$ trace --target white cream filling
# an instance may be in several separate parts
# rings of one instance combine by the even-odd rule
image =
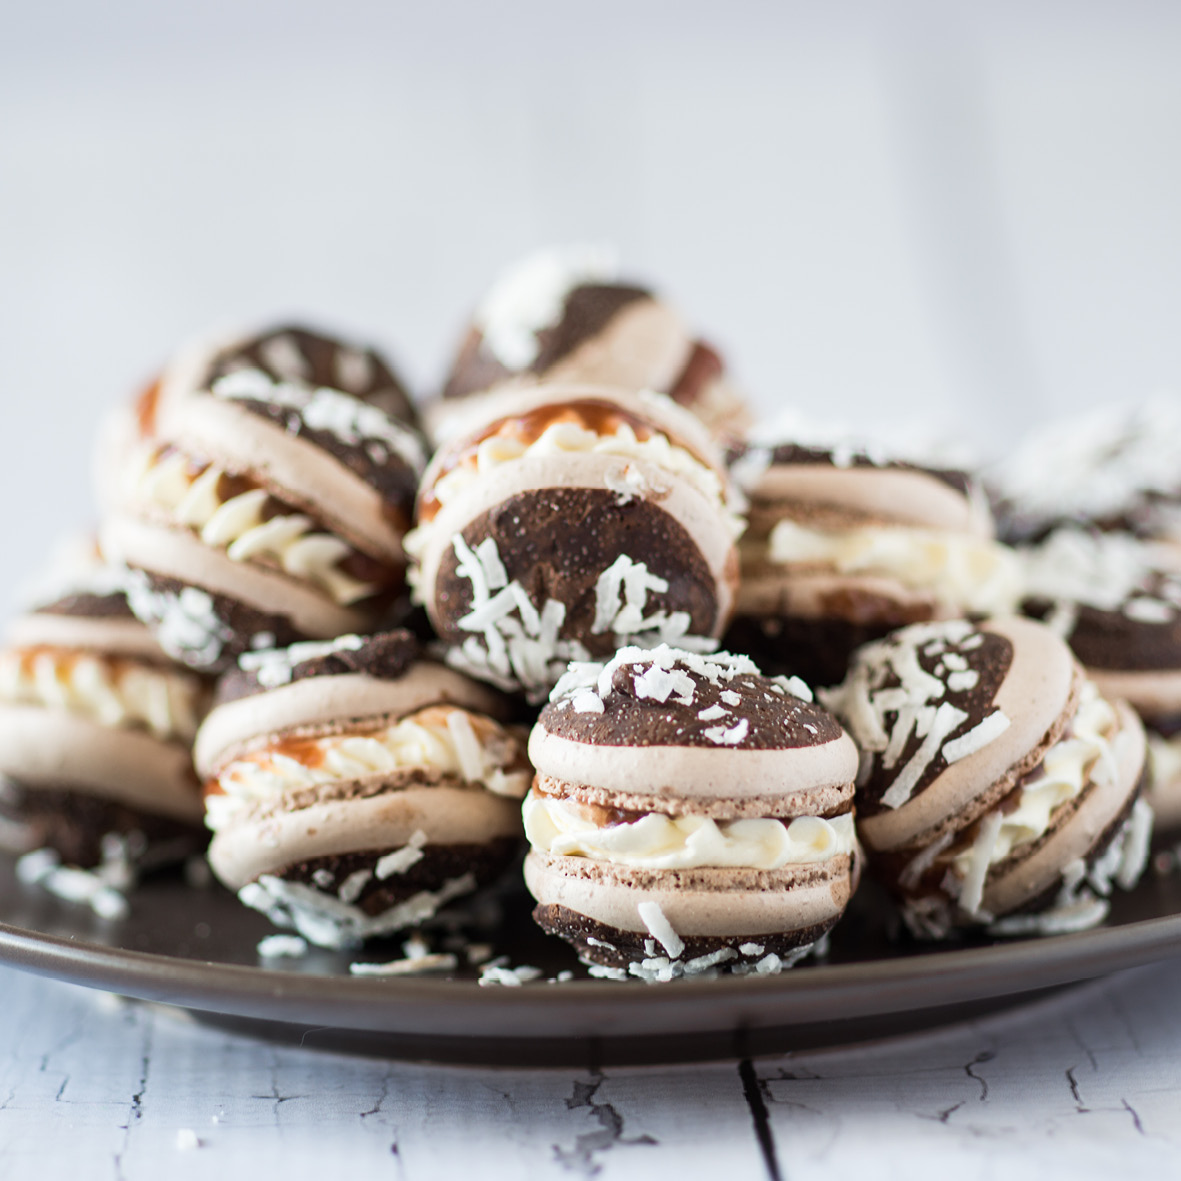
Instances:
[[[1084,683],[1078,709],[1070,725],[1071,736],[1061,740],[1048,750],[1043,761],[1044,775],[1023,786],[1016,810],[999,814],[1001,818],[988,848],[987,867],[999,863],[1020,847],[1038,839],[1047,832],[1056,809],[1078,796],[1090,780],[1118,774],[1111,743],[1118,726],[1115,710],[1099,693],[1095,685],[1089,681]],[[952,865],[957,876],[966,880],[984,851],[977,843],[955,856]]]
[[[499,795],[520,799],[532,780],[530,770],[508,770],[519,761],[520,743],[492,720],[449,706],[431,706],[380,730],[362,735],[335,735],[299,742],[298,757],[268,747],[231,761],[216,777],[221,791],[206,796],[206,823],[214,832],[222,830],[246,809],[296,790],[387,774],[403,769],[423,767],[462,779]]]
[[[1181,735],[1166,738],[1149,730],[1147,735],[1150,775],[1152,790],[1174,790],[1181,785]]]
[[[855,840],[852,812],[830,819],[808,816],[786,821],[770,818],[717,821],[703,816],[648,813],[632,823],[599,825],[591,811],[574,801],[528,793],[523,806],[525,833],[534,849],[558,856],[580,856],[621,866],[654,869],[686,869],[702,867],[735,867],[771,870],[787,865],[815,863],[853,852]]]
[[[723,483],[718,474],[685,449],[670,442],[667,436],[655,431],[645,440],[638,439],[631,425],[625,422],[610,434],[602,435],[573,422],[554,422],[531,444],[509,436],[493,435],[481,441],[476,448],[474,463],[466,460],[437,479],[430,490],[440,506],[446,506],[494,468],[527,457],[534,458],[563,453],[596,453],[643,461],[686,480],[723,513],[733,538],[740,536],[746,525],[727,502]],[[431,525],[428,520],[404,538],[405,549],[415,559],[421,558]]]
[[[220,479],[228,473],[211,463],[194,476],[191,469],[193,461],[177,451],[160,455],[154,444],[141,449],[128,478],[133,497],[163,511],[177,524],[192,527],[206,544],[225,551],[232,561],[271,560],[285,572],[309,582],[326,592],[337,604],[348,605],[373,594],[379,588],[351,577],[336,567],[353,549],[341,538],[321,530],[310,517],[296,512],[264,519],[263,510],[270,495],[264,488],[252,489],[224,501],[217,492]]]
[[[13,649],[0,651],[0,702],[62,710],[95,720],[107,728],[142,727],[158,738],[191,742],[202,717],[204,689],[199,679],[183,672],[80,651],[47,648],[43,649]]]
[[[843,530],[815,530],[789,520],[780,520],[771,531],[767,548],[767,559],[778,565],[822,566],[843,574],[876,575],[893,578],[912,588],[930,591],[942,602],[966,611],[997,614],[1014,612],[1023,592],[1022,568],[1015,554],[1000,543],[963,534],[899,526],[867,526]]]

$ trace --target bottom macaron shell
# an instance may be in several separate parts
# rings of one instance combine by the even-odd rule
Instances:
[[[602,923],[561,905],[537,905],[532,913],[535,921],[547,933],[563,939],[574,947],[582,961],[621,971],[667,953],[646,930],[642,934]],[[730,971],[739,966],[748,966],[755,971],[771,957],[790,965],[831,930],[837,922],[835,918],[782,934],[736,934],[725,936],[681,936],[682,950],[677,958],[684,963],[707,958]]]
[[[10,852],[21,853],[40,848],[54,849],[65,864],[85,868],[97,867],[109,858],[109,837],[121,838],[120,849],[137,869],[145,871],[175,864],[203,851],[208,841],[208,832],[199,824],[154,814],[110,799],[104,799],[66,787],[30,786],[9,780],[0,796],[0,818],[7,823],[0,843]]]
[[[738,936],[799,936],[799,944],[813,927],[833,925],[847,905],[853,886],[852,857],[836,856],[827,861],[772,870],[722,868],[655,870],[629,868],[578,857],[556,856],[534,850],[526,857],[525,883],[542,908],[559,906],[600,924],[638,935],[641,943],[652,935],[640,912],[641,903],[656,903],[675,932],[683,939],[700,937],[728,943]]]

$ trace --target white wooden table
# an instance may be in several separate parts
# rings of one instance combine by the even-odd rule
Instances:
[[[603,1071],[465,1069],[373,1061],[267,1044],[199,1025],[179,1014],[0,969],[0,1176],[9,1181],[63,1177],[142,1181],[284,1177],[539,1179],[577,1177],[875,1178],[1002,1178],[1178,1176],[1181,1166],[1181,959],[1088,985],[1000,1016],[892,1042],[738,1063]]]

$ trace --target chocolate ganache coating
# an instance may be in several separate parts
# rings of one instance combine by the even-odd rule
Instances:
[[[595,634],[596,588],[601,577],[622,554],[647,566],[649,573],[668,582],[668,590],[648,592],[645,614],[684,612],[689,616],[688,634],[710,635],[718,622],[718,589],[704,557],[688,531],[664,509],[639,497],[620,504],[620,498],[608,489],[549,488],[515,494],[472,520],[462,531],[462,539],[473,551],[489,540],[494,541],[509,582],[518,582],[539,612],[550,599],[565,605],[561,637],[578,639],[591,655],[607,656],[618,647],[613,630]],[[461,572],[461,562],[452,545],[439,565],[434,603],[429,605],[441,637],[448,643],[461,643],[471,634],[459,624],[474,606],[473,582]]]
[[[671,746],[713,748],[723,746],[741,750],[782,750],[822,745],[839,740],[843,729],[832,713],[808,699],[808,689],[801,682],[763,676],[749,659],[725,653],[700,655],[663,647],[654,650],[624,649],[608,664],[573,673],[557,686],[549,704],[542,711],[538,723],[548,733],[571,741],[602,746]]]
[[[277,382],[295,382],[312,387],[324,387],[345,391],[406,423],[417,424],[417,414],[405,389],[381,355],[375,350],[351,345],[300,326],[291,325],[278,327],[236,343],[218,352],[212,359],[204,376],[204,385],[209,388],[220,378],[243,369],[257,369]]]
[[[97,594],[79,590],[52,601],[35,607],[35,613],[86,618],[119,619],[133,619],[134,615],[129,606],[124,592],[115,592],[107,594]]]
[[[418,641],[409,630],[397,629],[387,632],[365,636],[344,636],[332,641],[298,643],[285,648],[245,653],[239,658],[239,664],[223,675],[218,684],[215,705],[267,691],[277,686],[320,676],[359,674],[383,680],[397,680],[408,670],[419,655]]]
[[[855,657],[848,679],[833,692],[830,704],[850,722],[852,735],[864,749],[868,745],[863,723],[858,725],[855,699],[867,693],[868,708],[890,741],[884,750],[872,750],[869,773],[858,784],[857,813],[864,818],[889,810],[891,805],[882,798],[904,777],[915,758],[919,771],[905,798],[914,798],[932,784],[948,766],[947,746],[971,732],[995,712],[994,702],[1013,660],[1013,644],[1007,637],[961,625],[933,625],[944,635],[925,639],[914,634],[923,626],[897,633],[863,648]],[[945,720],[942,726],[936,719],[941,709]]]

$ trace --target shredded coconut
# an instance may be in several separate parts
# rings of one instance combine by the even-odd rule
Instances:
[[[282,958],[298,958],[306,955],[308,948],[308,943],[302,936],[283,934],[274,934],[265,937],[259,941],[256,947],[256,952],[258,956],[265,959]]]
[[[652,935],[661,945],[672,959],[679,957],[684,947],[684,942],[677,934],[658,903],[650,899],[638,904],[637,911],[641,920]]]
[[[383,856],[376,862],[373,873],[377,879],[383,881],[394,875],[404,873],[424,857],[422,850],[428,840],[424,830],[415,830],[403,847]]]
[[[291,683],[295,666],[326,657],[342,651],[356,651],[363,647],[365,640],[357,635],[345,635],[326,642],[301,642],[282,649],[265,648],[244,653],[239,656],[238,663],[241,670],[256,673],[259,684],[268,689]]]

